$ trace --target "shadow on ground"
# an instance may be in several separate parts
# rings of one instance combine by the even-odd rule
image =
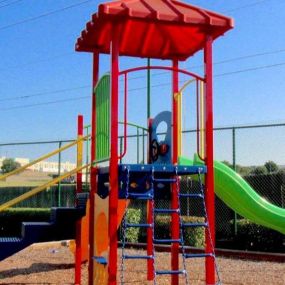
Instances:
[[[39,263],[33,263],[30,267],[26,268],[16,268],[3,271],[0,271],[0,280],[6,278],[14,277],[20,275],[26,275],[35,273],[46,272],[57,270],[63,270],[67,269],[74,268],[74,264],[73,263],[69,264],[59,264]],[[3,283],[0,282],[1,284],[5,284]],[[12,284],[16,284],[18,283],[14,283]],[[50,283],[46,283],[44,284],[48,284]]]

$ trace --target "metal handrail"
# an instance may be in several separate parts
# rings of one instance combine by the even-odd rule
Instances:
[[[66,178],[90,166],[90,164],[85,164],[87,165],[80,166],[48,182],[29,191],[11,200],[0,205],[0,212],[12,206],[29,198],[41,192],[47,188],[56,184]]]
[[[37,163],[50,157],[67,149],[77,144],[82,141],[87,139],[90,135],[89,135],[82,137],[58,149],[40,157],[38,159],[34,160],[31,162],[10,172],[0,176],[0,181],[5,179],[10,176],[14,175],[23,171],[29,167]]]

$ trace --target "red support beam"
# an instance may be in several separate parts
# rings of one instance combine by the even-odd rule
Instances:
[[[117,240],[117,227],[118,215],[117,211],[118,205],[118,87],[119,65],[119,48],[117,34],[115,30],[113,40],[111,44],[111,148],[110,167],[109,165],[110,173],[110,184],[109,207],[109,238],[110,242],[109,261],[108,259],[109,265],[108,270],[109,278],[108,285],[116,285],[117,265],[117,251],[118,247]]]
[[[91,165],[90,181],[91,187],[90,192],[90,196],[89,200],[90,202],[89,225],[89,255],[88,278],[88,284],[93,285],[94,269],[94,263],[93,259],[94,251],[94,230],[95,224],[94,226],[95,195],[97,191],[97,183],[96,179],[97,173],[97,168]],[[91,126],[91,163],[96,160],[96,102],[95,100],[96,98],[94,94],[94,89],[98,81],[99,77],[99,53],[93,53],[93,67],[92,90],[92,95]]]
[[[172,131],[172,162],[175,166],[178,162],[178,103],[175,98],[175,94],[179,91],[178,80],[178,60],[173,60],[172,85],[172,122],[173,126]],[[173,243],[171,249],[171,266],[172,270],[179,270],[179,243]],[[171,233],[172,239],[179,239],[180,234],[179,215],[178,213],[172,213]],[[178,184],[174,183],[172,186],[171,199],[171,205],[172,209],[178,209],[179,205],[179,199],[178,195],[179,189]],[[171,276],[171,285],[178,285],[179,281],[179,277],[177,273]]]
[[[153,255],[154,250],[153,235],[153,227],[149,227],[148,229],[147,227],[147,255]],[[148,200],[147,203],[147,223],[149,224],[153,224],[154,226],[154,221],[153,216],[154,206],[153,201]],[[152,280],[154,279],[154,259],[148,259],[147,262],[147,280],[151,281]],[[152,137],[151,139],[152,121],[154,121],[150,118],[148,118],[148,125],[149,135],[148,140],[148,163],[152,163],[151,158],[151,153],[150,155],[151,149],[150,149]]]
[[[82,255],[81,234],[81,229],[82,223],[81,219],[80,219],[76,221],[76,235],[75,240],[76,244],[75,259],[75,284],[81,284],[81,271]],[[77,145],[77,167],[82,165],[82,161],[83,141],[80,141]],[[78,139],[82,137],[83,135],[83,117],[82,115],[78,115],[77,130],[77,137]],[[76,193],[81,193],[82,191],[82,171],[78,171],[76,177]]]
[[[205,178],[206,194],[206,209],[208,214],[209,232],[206,228],[206,253],[212,253],[215,245],[215,208],[214,185],[214,179],[213,156],[213,150],[214,152],[213,143],[213,82],[212,59],[212,45],[213,41],[212,37],[208,36],[205,46],[204,51],[205,72],[206,102],[206,157],[205,161],[207,168],[207,173]],[[207,257],[205,263],[206,261],[206,284],[210,285],[215,283],[215,270],[214,257]]]

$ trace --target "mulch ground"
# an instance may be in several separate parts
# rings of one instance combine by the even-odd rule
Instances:
[[[0,263],[0,284],[65,284],[73,284],[74,274],[74,263],[73,256],[66,243],[45,243],[43,244],[36,244],[31,246]],[[264,284],[281,285],[285,285],[285,263],[261,262],[240,260],[224,258],[217,258],[221,283],[225,285],[229,284],[242,285],[260,285]],[[124,284],[153,284],[146,281],[146,261],[139,261],[130,260],[125,262],[125,272],[123,277],[118,272],[118,281],[122,277],[124,278]],[[198,260],[187,260],[187,270],[191,285],[205,284],[204,271],[204,259]],[[157,253],[156,263],[155,264],[156,268],[161,270],[169,268],[170,257],[169,253]],[[82,266],[82,285],[87,284],[87,264]],[[169,284],[169,277],[157,277],[157,285],[165,285]],[[139,254],[137,250],[129,250],[131,254]],[[181,284],[187,284],[181,276]],[[121,266],[119,259],[118,269]]]

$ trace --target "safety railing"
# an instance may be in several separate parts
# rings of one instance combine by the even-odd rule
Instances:
[[[122,163],[122,158],[126,155],[127,151],[127,138],[133,137],[132,136],[128,136],[126,128],[126,126],[130,126],[135,128],[136,130],[136,135],[132,135],[136,137],[137,143],[136,141],[137,147],[137,163],[140,163],[140,137],[142,137],[142,148],[143,152],[142,157],[142,163],[145,163],[145,156],[144,152],[145,148],[145,137],[147,137],[148,129],[139,125],[133,123],[127,122],[120,122],[118,123],[124,125],[124,135],[119,137],[120,154],[119,157],[120,163]]]
[[[79,166],[71,171],[67,172],[59,177],[56,178],[48,182],[29,191],[7,202],[0,205],[0,212],[8,208],[29,198],[54,185],[72,175],[89,167],[91,165],[89,164],[87,165]]]
[[[0,181],[3,180],[4,180],[10,176],[17,174],[23,171],[39,162],[40,162],[57,154],[65,150],[70,148],[75,145],[76,145],[80,142],[85,140],[91,135],[87,135],[87,136],[82,137],[62,147],[51,152],[36,159],[29,163],[10,172],[0,176]]]
[[[205,107],[204,80],[200,79],[201,78],[196,77],[185,82],[178,92],[173,95],[178,104],[178,115],[177,113],[178,119],[178,151],[179,155],[182,155],[182,103],[183,93],[188,86],[192,83],[196,82],[196,112],[197,116],[196,121],[197,125],[196,129],[197,135],[197,153],[200,159],[205,160]]]
[[[77,145],[77,167],[70,171],[65,173],[42,185],[38,186],[31,190],[15,198],[0,205],[0,211],[2,211],[33,196],[54,185],[57,184],[60,189],[60,182],[68,177],[73,176],[71,175],[80,173],[83,169],[87,170],[90,165],[89,163],[82,165],[83,141],[88,141],[90,137],[90,133],[85,136],[79,135],[77,140],[70,143],[38,158],[25,165],[14,170],[1,176],[0,177],[0,181],[5,179],[13,175],[18,174],[22,172],[32,166],[55,155],[60,153],[76,145]],[[86,175],[88,172],[86,170]]]

